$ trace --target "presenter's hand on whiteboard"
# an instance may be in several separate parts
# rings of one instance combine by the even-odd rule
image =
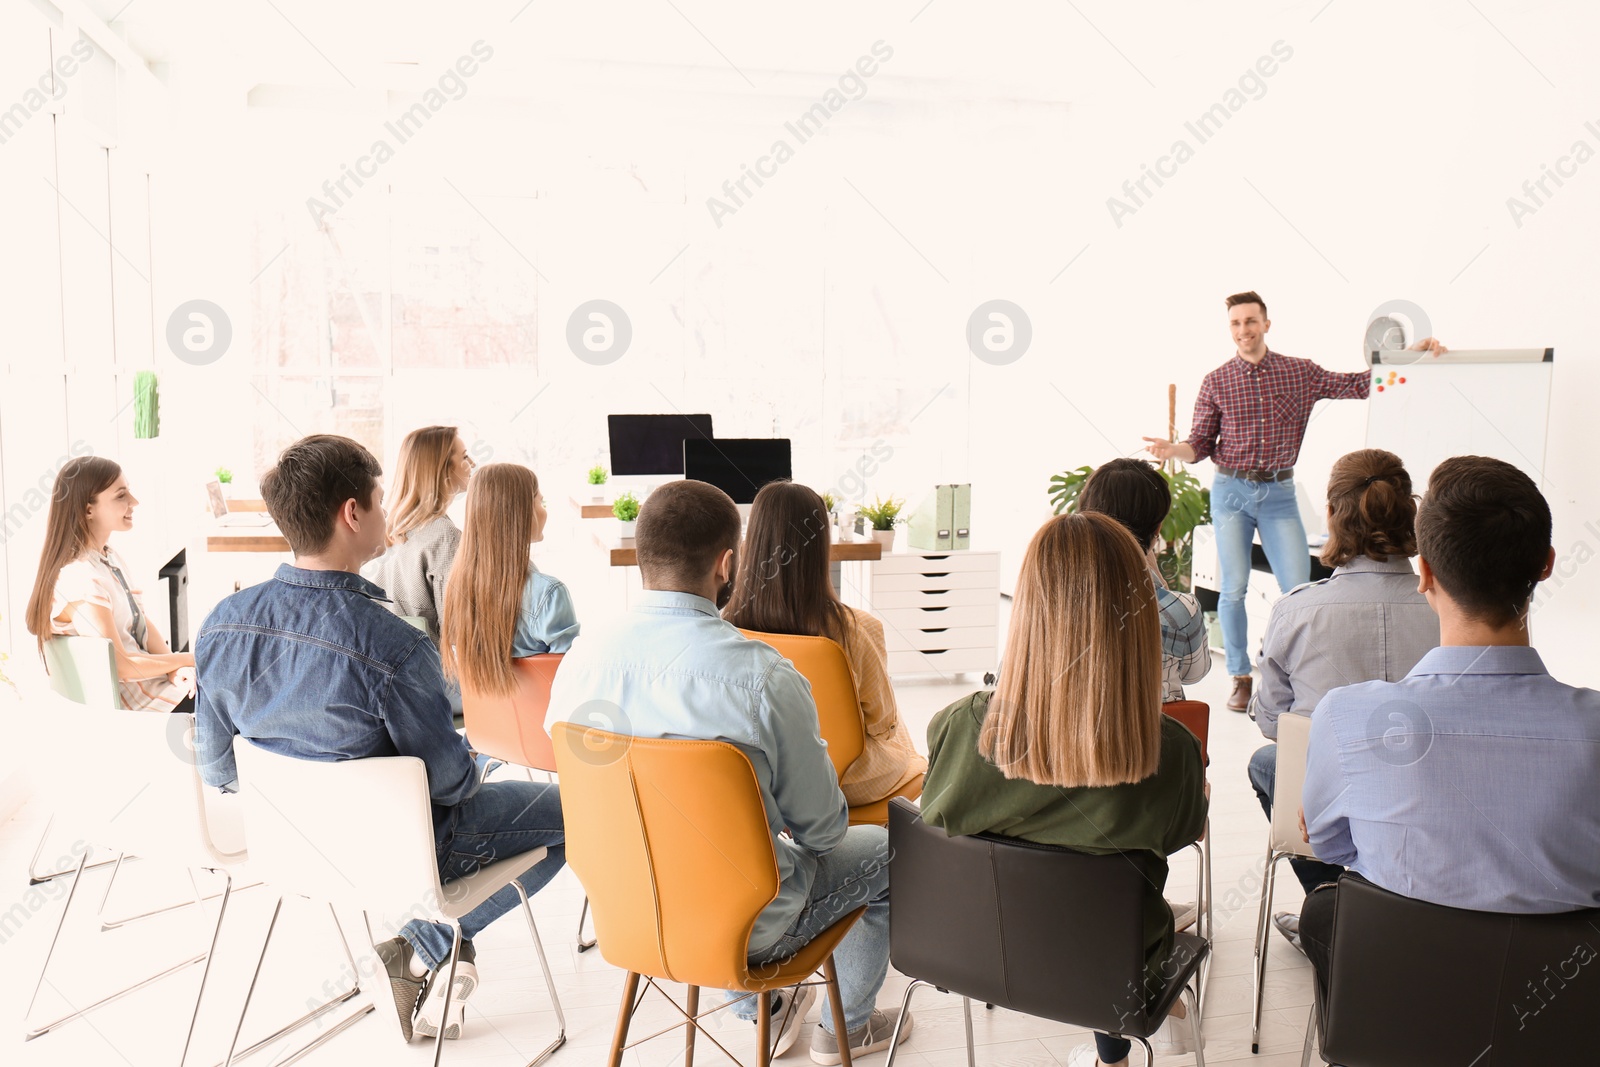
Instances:
[[[1158,460],[1165,461],[1172,458],[1176,458],[1187,463],[1195,462],[1194,452],[1187,442],[1172,442],[1165,439],[1149,437],[1141,438],[1147,443],[1146,450]]]
[[[1427,351],[1436,357],[1449,351],[1446,345],[1434,337],[1428,337],[1419,340],[1409,346],[1408,350],[1419,351]]]

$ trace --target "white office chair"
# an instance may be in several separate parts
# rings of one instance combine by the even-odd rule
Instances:
[[[179,866],[213,871],[225,879],[216,922],[207,951],[179,962],[142,981],[25,1033],[29,1041],[112,1001],[198,963],[205,964],[179,1067],[186,1061],[238,866],[247,859],[237,824],[238,812],[208,804],[192,751],[193,716],[86,710],[59,712],[50,729],[72,738],[73,774],[56,785],[58,807],[87,842],[120,853],[135,848],[145,861]],[[29,1020],[75,897],[82,884],[89,851],[83,851],[24,1019]],[[314,1020],[360,992],[357,986],[314,1009],[246,1051],[255,1051]],[[326,1039],[326,1035],[301,1050],[308,1051]],[[346,943],[346,959],[357,973]]]
[[[425,765],[415,757],[377,757],[335,762],[316,762],[275,754],[238,737],[235,747],[253,873],[282,892],[351,905],[366,914],[412,915],[452,924],[454,931],[444,1015],[448,1020],[461,941],[460,919],[507,885],[516,886],[559,1026],[557,1037],[527,1065],[539,1064],[565,1043],[565,1022],[555,986],[520,875],[543,859],[547,850],[541,847],[493,863],[464,878],[440,882]],[[283,902],[280,895],[255,969],[258,977]],[[254,976],[238,1022],[241,1028],[256,984]],[[437,1067],[445,1041],[437,1040],[434,1062]]]
[[[1300,834],[1299,817],[1305,777],[1311,719],[1307,714],[1289,713],[1279,717],[1273,807],[1259,913],[1254,947],[1252,1053],[1258,1052],[1267,954],[1270,935],[1276,872],[1280,861],[1293,857],[1316,859],[1315,854]]]

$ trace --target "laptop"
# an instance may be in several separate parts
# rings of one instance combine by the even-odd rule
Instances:
[[[240,513],[230,512],[219,481],[210,481],[206,486],[210,504],[210,508],[218,525],[233,527],[264,527],[272,524],[272,517],[265,512],[257,513],[244,512]]]

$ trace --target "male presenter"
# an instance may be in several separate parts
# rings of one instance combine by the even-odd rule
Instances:
[[[1243,713],[1248,706],[1253,686],[1244,601],[1251,567],[1251,548],[1256,532],[1282,592],[1309,580],[1309,552],[1305,530],[1296,501],[1293,470],[1314,405],[1321,399],[1368,398],[1372,379],[1369,371],[1333,373],[1310,361],[1269,351],[1265,339],[1271,325],[1263,299],[1252,290],[1225,298],[1236,356],[1204,377],[1195,405],[1190,437],[1183,443],[1145,436],[1148,451],[1160,461],[1175,458],[1191,464],[1210,457],[1216,469],[1210,503],[1219,557],[1220,581],[1219,609],[1228,671],[1234,682],[1226,707]],[[1443,352],[1445,347],[1430,336],[1409,346],[1415,351]]]

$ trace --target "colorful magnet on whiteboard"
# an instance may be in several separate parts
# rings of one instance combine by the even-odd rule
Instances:
[[[1374,379],[1374,385],[1383,385],[1383,380],[1380,376]]]
[[[1379,392],[1383,392],[1385,388],[1386,387],[1380,384],[1377,388]]]
[[[1406,380],[1404,377],[1400,377],[1402,378],[1399,378],[1399,383],[1401,384],[1405,384]]]

